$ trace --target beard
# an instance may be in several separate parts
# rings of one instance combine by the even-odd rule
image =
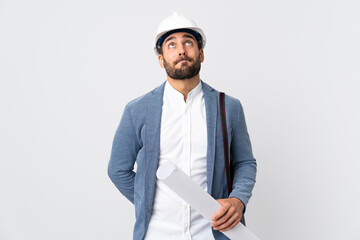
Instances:
[[[182,57],[176,61],[175,61],[173,65],[169,64],[164,58],[164,67],[166,71],[167,75],[173,79],[180,80],[189,79],[195,76],[200,73],[201,64],[200,53],[194,60],[186,56]],[[175,68],[175,65],[181,61],[183,60],[187,60],[189,62],[182,62],[180,68]]]

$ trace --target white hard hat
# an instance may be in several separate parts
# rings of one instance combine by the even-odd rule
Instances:
[[[206,38],[204,33],[201,28],[198,27],[195,22],[190,19],[178,14],[177,12],[174,12],[173,15],[166,18],[159,24],[156,34],[154,42],[154,49],[156,54],[158,54],[157,46],[158,44],[159,39],[165,34],[171,31],[173,31],[179,29],[188,29],[191,31],[195,31],[195,33],[200,35],[201,36],[202,48],[204,48],[206,43]],[[198,41],[200,40],[197,37]],[[160,46],[161,48],[161,43]]]

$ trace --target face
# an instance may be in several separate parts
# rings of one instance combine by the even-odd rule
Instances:
[[[198,45],[197,41],[194,36],[188,33],[180,32],[172,34],[166,38],[162,46],[162,51],[163,53],[158,56],[158,59],[161,67],[165,68],[167,75],[173,79],[182,80],[191,78],[199,74],[201,63],[204,60],[203,49],[198,50]]]

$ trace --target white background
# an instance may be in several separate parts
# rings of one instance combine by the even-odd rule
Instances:
[[[176,11],[195,20],[204,30],[208,39],[201,74],[203,80],[217,89],[240,99],[244,107],[255,156],[259,162],[257,182],[247,210],[247,226],[263,240],[360,240],[360,177],[358,173],[360,169],[360,70],[360,2],[347,0],[254,1],[114,1],[67,0],[63,1],[12,1],[0,0],[0,132],[0,240],[65,240],[131,239],[134,220],[134,207],[120,194],[107,177],[107,167],[114,133],[127,102],[153,89],[167,79],[164,70],[159,67],[152,49],[152,42],[157,27],[161,20]]]

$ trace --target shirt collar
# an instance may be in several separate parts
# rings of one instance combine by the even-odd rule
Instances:
[[[200,80],[198,84],[198,85],[189,92],[188,97],[189,98],[191,97],[192,98],[194,97],[201,92],[202,88],[202,85]]]
[[[165,86],[165,90],[166,94],[171,96],[172,97],[177,99],[181,99],[183,102],[184,100],[183,94],[179,92],[179,91],[172,87],[170,83],[167,81]],[[200,80],[197,86],[194,88],[188,93],[187,99],[193,98],[197,95],[202,91],[202,85]]]

